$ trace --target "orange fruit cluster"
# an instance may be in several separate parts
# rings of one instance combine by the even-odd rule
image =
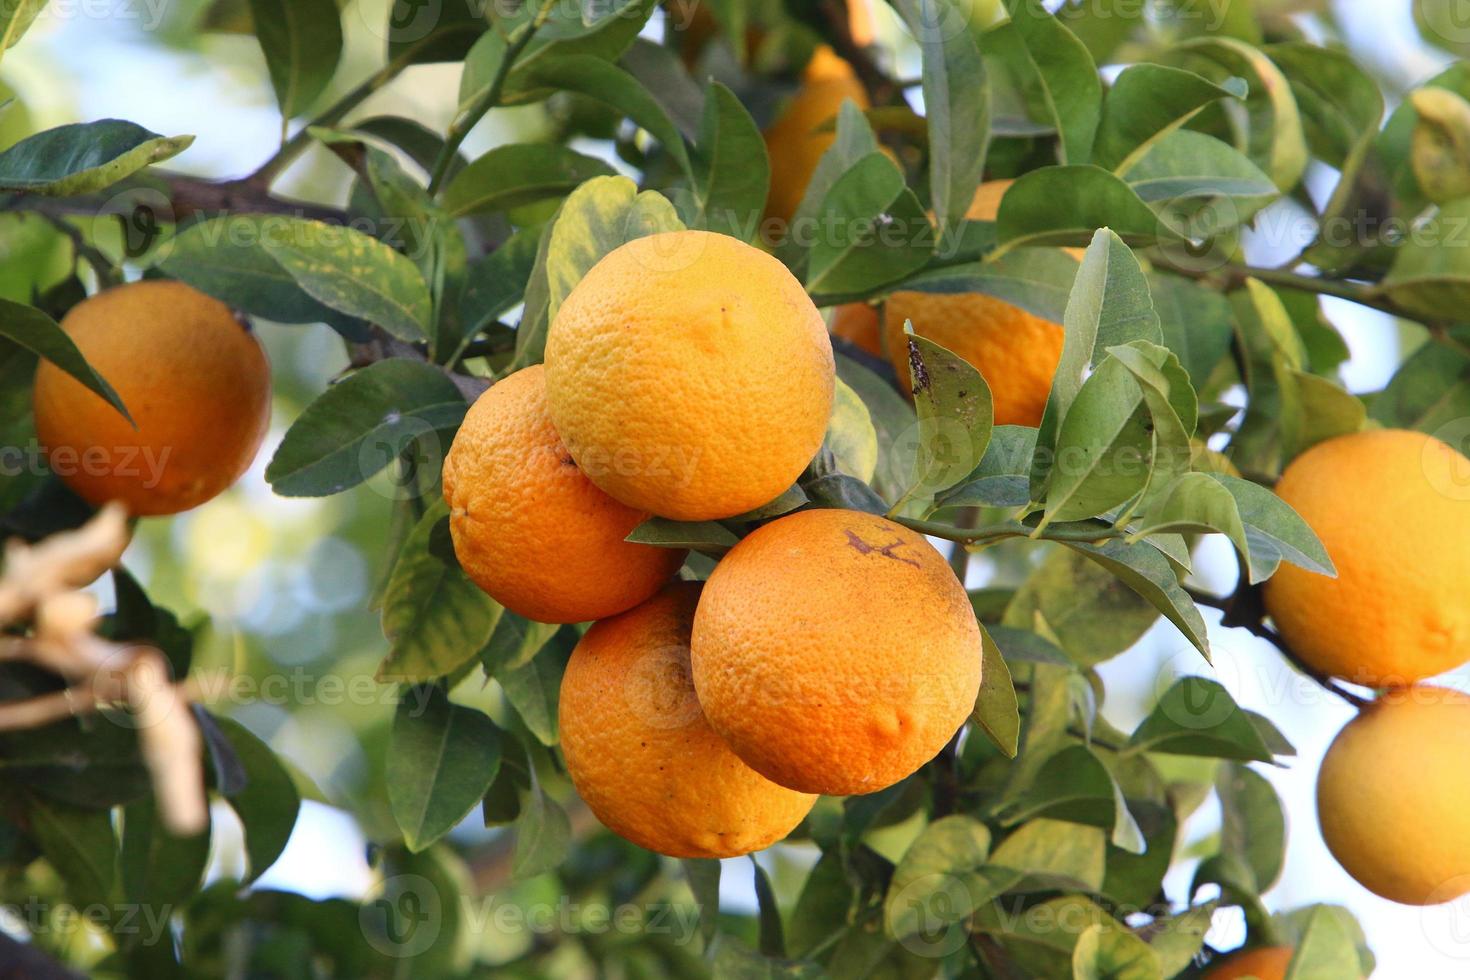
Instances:
[[[1284,564],[1263,588],[1266,607],[1286,644],[1315,671],[1384,692],[1339,733],[1324,757],[1317,781],[1318,815],[1323,838],[1340,864],[1367,889],[1397,902],[1422,905],[1447,901],[1470,891],[1470,825],[1465,804],[1470,800],[1470,779],[1460,757],[1470,740],[1470,697],[1420,681],[1470,662],[1470,549],[1470,460],[1436,438],[1414,431],[1376,429],[1338,437],[1316,444],[1290,463],[1275,490],[1317,533],[1337,569],[1335,579]],[[1412,825],[1423,829],[1415,834],[1385,834],[1382,828]]]
[[[817,452],[833,408],[834,366],[825,326],[798,282],[772,257],[731,237],[685,230],[637,239],[603,256],[560,305],[548,335],[545,367],[526,368],[493,385],[473,406],[446,459],[443,480],[455,550],[468,574],[498,601],[533,618],[562,622],[596,620],[571,655],[560,695],[561,742],[574,785],[603,824],[642,846],[675,856],[727,857],[759,849],[786,836],[807,814],[817,794],[871,793],[908,776],[936,754],[966,721],[978,694],[981,670],[980,632],[968,597],[947,563],[922,535],[881,517],[847,510],[803,510],[766,523],[729,550],[705,584],[670,580],[685,553],[625,540],[646,514],[682,520],[719,520],[747,513],[787,491]]]

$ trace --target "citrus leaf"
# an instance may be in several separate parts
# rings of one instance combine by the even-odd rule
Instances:
[[[0,298],[0,336],[49,361],[110,404],[131,423],[131,417],[119,396],[109,383],[93,369],[65,331],[50,317],[39,309]]]
[[[481,802],[499,770],[501,757],[500,732],[493,722],[481,711],[452,703],[441,688],[422,686],[405,691],[395,712],[387,757],[387,788],[393,816],[410,851],[420,852],[455,827]]]
[[[473,161],[448,183],[443,193],[443,205],[453,217],[507,210],[538,201],[566,195],[590,178],[616,173],[605,161],[579,153],[563,145],[546,143],[517,143],[496,147]]]
[[[468,407],[459,391],[443,372],[427,364],[402,358],[383,360],[346,376],[308,405],[288,429],[266,469],[265,477],[277,493],[286,496],[322,496],[337,493],[359,484],[399,458],[402,453],[417,443],[437,454],[431,466],[443,461],[443,439],[460,423]]]
[[[0,190],[62,197],[75,196],[102,190],[150,165],[177,155],[192,144],[194,136],[162,137],[132,122],[105,118],[96,122],[71,124],[44,131],[25,138],[0,154]]]
[[[737,97],[721,83],[715,81],[707,89],[693,161],[696,176],[697,204],[692,215],[686,216],[688,226],[728,234],[746,241],[754,239],[770,183],[769,156],[759,129]]]
[[[1088,162],[1101,115],[1103,90],[1092,56],[1082,42],[1043,6],[1021,0],[1008,0],[1007,7],[1013,25],[1034,71],[1047,113],[1058,135],[1058,157],[1061,164],[1083,164]]]
[[[341,16],[335,0],[249,0],[256,35],[263,51],[281,114],[288,119],[303,114],[325,89],[334,74],[342,53],[343,43]]]
[[[1099,544],[1065,541],[1066,546],[1084,555],[1108,570],[1160,611],[1209,660],[1209,646],[1206,627],[1192,599],[1179,585],[1173,567],[1160,551],[1144,542],[1131,546],[1115,539]]]
[[[246,778],[242,788],[225,796],[238,816],[244,829],[248,871],[245,883],[253,881],[271,867],[284,850],[296,823],[300,807],[300,795],[294,779],[268,745],[234,719],[212,715],[243,767]]]
[[[431,325],[432,302],[427,284],[409,257],[355,229],[301,219],[292,219],[268,226],[260,247],[284,269],[308,295],[330,309],[376,324],[400,340],[419,341],[426,339]]]
[[[566,857],[570,850],[571,828],[569,819],[565,811],[558,803],[547,796],[539,784],[532,769],[532,790],[516,823],[517,838],[512,861],[512,878],[519,882],[555,869]]]
[[[1129,750],[1266,762],[1274,761],[1272,752],[1246,713],[1241,709],[1223,686],[1207,678],[1190,675],[1181,678],[1167,690],[1145,720],[1137,727],[1128,743]]]
[[[1158,64],[1131,65],[1121,72],[1105,96],[1093,155],[1094,163],[1124,176],[1157,142],[1183,125],[1204,106],[1226,98],[1243,99],[1248,92],[1244,83],[1237,79],[1219,85],[1193,72]]]
[[[1087,927],[1078,937],[1072,959],[1074,980],[1163,980],[1162,965],[1155,951],[1140,937],[1122,926],[1098,923]]]
[[[851,294],[871,292],[875,286],[900,279],[925,265],[933,251],[934,231],[916,195],[906,185],[902,173],[886,155],[876,152],[864,156],[835,180],[821,201],[819,226],[834,233],[817,235],[808,252],[805,285],[814,296]]]
[[[105,903],[110,899],[115,879],[118,844],[108,810],[77,807],[32,796],[26,806],[31,833],[41,851],[67,885],[69,892],[82,907],[94,903]]]
[[[965,479],[978,465],[989,442],[993,423],[993,406],[990,391],[979,371],[959,356],[933,342],[910,332],[912,325],[906,324],[910,376],[919,425],[913,475],[905,499],[929,500]]]
[[[412,683],[445,676],[476,657],[489,640],[504,610],[472,582],[457,565],[448,565],[430,548],[436,525],[445,518],[446,507],[438,501],[422,516],[405,542],[383,595],[382,626],[391,648],[376,672],[379,680]]]
[[[1147,245],[1178,239],[1177,233],[1157,216],[1123,179],[1095,165],[1041,167],[1019,177],[1002,198],[996,220],[997,245],[1006,251],[1022,245],[1079,245],[1087,243],[1097,229],[1107,228],[1128,244]]]
[[[1016,757],[1020,728],[1019,708],[1010,672],[999,647],[982,624],[981,629],[983,652],[982,678],[983,682],[970,718],[1008,758]]]

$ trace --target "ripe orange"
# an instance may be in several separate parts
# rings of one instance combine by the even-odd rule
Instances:
[[[1250,978],[1257,980],[1283,980],[1294,952],[1291,947],[1259,947],[1229,955],[1218,964],[1213,966],[1204,976],[1204,980],[1246,980]]]
[[[964,723],[975,703],[981,679],[981,638],[971,603],[947,563],[922,535],[872,514],[844,510],[806,510],[766,524],[735,545],[709,578],[695,620],[692,645],[694,682],[709,723],[750,766],[775,781],[800,791],[842,795],[874,792],[904,778],[934,756]]]
[[[883,358],[885,354],[882,341],[880,317],[876,307],[864,302],[854,302],[837,306],[833,312],[829,327],[832,335],[846,340],[862,350],[878,358]]]
[[[900,291],[886,299],[882,320],[883,342],[904,392],[911,391],[907,346],[903,333],[905,320],[911,320],[915,333],[947,348],[978,369],[992,391],[996,424],[1039,426],[1061,353],[1064,336],[1063,328],[996,297],[980,294],[947,294]],[[973,220],[994,220],[1003,193],[1013,181],[999,180],[981,184],[966,215]]]
[[[1465,590],[1470,574],[1470,462],[1449,446],[1423,433],[1380,429],[1339,437],[1314,446],[1289,464],[1275,490],[1319,535],[1338,571],[1335,579],[1284,564],[1265,586],[1265,604],[1285,640],[1312,667],[1352,682],[1373,686],[1399,685],[1435,675],[1470,660],[1470,601]]]
[[[647,516],[610,498],[587,479],[558,438],[546,409],[545,370],[539,365],[521,370],[497,383],[475,400],[457,434],[443,465],[443,493],[450,510],[450,529],[457,557],[467,574],[485,591],[510,610],[540,622],[581,622],[619,613],[647,599],[680,568],[686,552],[627,542],[626,535]]]
[[[672,583],[641,606],[592,626],[573,651],[562,681],[559,708],[561,740],[569,774],[580,795],[606,826],[642,847],[675,857],[732,857],[760,849],[785,837],[809,812],[816,798],[775,785],[744,764],[705,722],[690,676],[689,633],[701,587],[697,582]]]
[[[740,514],[770,501],[791,486],[819,449],[832,409],[835,364],[823,320],[800,284],[777,259],[734,238],[704,231],[677,231],[637,239],[612,251],[591,269],[562,304],[549,333],[546,351],[546,381],[551,417],[574,458],[597,486],[630,506],[679,520],[717,519]]]
[[[174,514],[198,506],[226,489],[250,467],[268,428],[271,392],[269,365],[259,341],[226,305],[178,281],[148,280],[112,288],[80,302],[66,314],[61,325],[94,369],[114,387],[136,424],[136,428],[105,401],[51,363],[43,360],[36,374],[33,399],[38,438],[47,451],[50,468],[79,495],[96,506],[117,499],[135,516]]]
[[[1422,685],[1389,691],[1343,728],[1325,754],[1318,777],[1317,807],[1322,836],[1335,858],[1354,879],[1378,895],[1400,903],[1419,905],[1443,903],[1470,891],[1470,772],[1465,765],[1466,746],[1470,746],[1470,697],[1451,689]]]
[[[850,65],[824,44],[816,50],[803,72],[801,86],[778,117],[763,133],[772,170],[764,219],[790,223],[822,156],[835,140],[835,131],[817,131],[819,127],[833,119],[845,101],[850,99],[863,111],[871,106],[865,89]]]

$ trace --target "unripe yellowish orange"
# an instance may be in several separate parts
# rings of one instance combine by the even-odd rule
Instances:
[[[1305,451],[1288,466],[1275,490],[1317,533],[1337,569],[1336,579],[1284,563],[1263,589],[1266,607],[1286,641],[1312,668],[1369,687],[1400,685],[1436,675],[1470,660],[1470,475],[1470,462],[1448,445],[1423,433],[1401,430],[1375,430],[1332,438]]]
[[[1277,946],[1273,947],[1259,947],[1230,954],[1204,974],[1204,980],[1283,980],[1295,950],[1290,947]]]
[[[693,230],[657,234],[627,242],[598,261],[561,305],[550,330],[545,353],[548,403],[556,430],[586,475],[609,495],[634,508],[678,520],[721,519],[757,508],[789,489],[820,448],[831,413],[835,380],[833,356],[824,321],[801,285],[778,259],[730,236]]]
[[[851,100],[859,109],[866,110],[871,106],[866,90],[850,65],[824,44],[816,50],[803,72],[801,86],[786,104],[782,112],[764,133],[771,169],[771,183],[765,211],[765,219],[788,223],[795,214],[822,156],[835,141],[835,130],[823,127],[836,116],[845,101]]]
[[[1465,763],[1470,742],[1470,696],[1447,688],[1418,685],[1387,692],[1341,730],[1323,758],[1317,785],[1317,807],[1322,836],[1334,856],[1349,874],[1370,891],[1396,902],[1414,905],[1441,904],[1470,891],[1470,770]]]
[[[979,628],[969,598],[946,561],[922,535],[881,517],[848,510],[812,509],[781,518],[750,533],[723,558],[709,578],[695,618],[692,644],[695,687],[710,724],[752,768],[778,783],[801,791],[837,795],[871,793],[905,778],[938,753],[970,715],[980,686],[982,655]]]
[[[73,306],[60,324],[88,362],[118,393],[137,428],[101,397],[46,360],[37,369],[33,395],[36,430],[53,472],[94,506],[120,500],[134,516],[175,514],[207,502],[235,482],[251,465],[268,429],[271,392],[269,365],[260,342],[226,305],[178,281],[146,280],[108,289]]]
[[[780,787],[746,766],[710,728],[700,708],[690,676],[690,629],[700,591],[698,582],[671,583],[650,600],[623,614],[595,623],[574,649],[562,680],[559,708],[561,742],[569,774],[581,797],[606,826],[642,847],[675,857],[724,858],[759,850],[785,837],[808,814],[816,797]]]

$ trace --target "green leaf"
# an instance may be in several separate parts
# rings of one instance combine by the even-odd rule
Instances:
[[[1093,162],[1120,175],[1126,175],[1157,142],[1186,123],[1206,105],[1224,99],[1244,99],[1247,93],[1246,87],[1239,79],[1217,84],[1193,72],[1158,64],[1143,63],[1130,66],[1121,72],[1105,96],[1093,154]]]
[[[571,830],[570,822],[564,809],[545,794],[532,769],[533,784],[531,792],[516,823],[517,838],[512,861],[512,876],[515,881],[523,881],[555,869],[566,857],[570,849]]]
[[[965,482],[942,495],[938,501],[941,506],[970,506],[1021,507],[1029,502],[1029,470],[1035,451],[1037,429],[1020,426],[996,426],[982,458]]]
[[[1271,784],[1263,777],[1244,765],[1228,764],[1220,768],[1214,781],[1221,809],[1220,853],[1250,869],[1254,877],[1254,891],[1265,893],[1279,880],[1284,863],[1287,835],[1286,819],[1282,803]]]
[[[116,873],[118,845],[108,810],[82,808],[47,800],[41,797],[31,797],[27,805],[30,831],[42,853],[65,882],[78,907],[110,901]]]
[[[1086,243],[1098,229],[1107,229],[1128,244],[1150,245],[1178,237],[1172,228],[1162,221],[1123,179],[1095,165],[1049,166],[1025,173],[1009,188],[1002,200],[996,220],[997,243],[1005,252],[1022,245],[1078,245]]]
[[[1208,232],[1219,233],[1245,223],[1258,211],[1281,195],[1269,178],[1244,154],[1214,137],[1190,130],[1177,130],[1162,138],[1140,157],[1128,173],[1125,180],[1144,202],[1160,207],[1161,217],[1172,219],[1180,235],[1192,238],[1195,225],[1204,223],[1189,208],[1210,208]]]
[[[721,523],[713,521],[697,522],[682,522],[664,518],[650,517],[635,527],[624,540],[632,542],[655,545],[661,547],[684,548],[706,552],[722,553],[737,544],[740,539]]]
[[[984,626],[981,630],[983,650],[982,685],[970,719],[1009,758],[1016,757],[1020,728],[1019,708],[1010,672],[1001,651]]]
[[[998,894],[984,876],[990,845],[990,834],[984,824],[969,816],[950,815],[930,823],[909,846],[894,871],[884,901],[885,925],[890,936],[901,939],[921,930],[932,931],[936,920],[946,924],[963,921],[978,905]]]
[[[389,60],[404,65],[462,60],[475,42],[489,27],[485,14],[490,10],[476,0],[444,0],[431,4],[424,4],[414,0],[392,0],[385,15],[386,21],[382,28],[373,28],[373,34],[387,37]]]
[[[375,324],[403,341],[426,340],[431,326],[432,302],[427,284],[410,258],[355,229],[301,219],[293,219],[266,226],[260,246],[293,278],[303,291],[326,307]]]
[[[536,259],[541,230],[523,230],[516,232],[493,251],[478,261],[467,270],[465,286],[460,297],[459,316],[463,333],[458,348],[451,353],[448,363],[454,363],[477,334],[489,328],[491,323],[522,301]]]
[[[386,765],[387,789],[393,817],[411,851],[420,852],[455,827],[484,798],[500,766],[501,750],[498,727],[481,711],[451,703],[441,688],[421,685],[403,692],[395,712]]]
[[[825,231],[815,237],[808,254],[805,284],[812,295],[840,295],[869,292],[876,285],[903,278],[925,265],[933,251],[934,236],[931,224],[915,194],[906,185],[902,173],[886,155],[876,152],[864,156],[833,182],[822,201],[818,226]]]
[[[1148,277],[1148,283],[1152,301],[1159,318],[1164,345],[1175,353],[1186,370],[1196,391],[1202,391],[1216,368],[1228,352],[1233,338],[1232,313],[1230,303],[1216,291],[1179,276],[1154,273]]]
[[[715,859],[687,858],[681,861],[699,916],[699,930],[707,947],[719,930],[719,921],[721,862]]]
[[[928,340],[906,331],[910,375],[918,419],[918,437],[913,473],[905,498],[928,500],[965,479],[978,465],[988,445],[993,424],[993,406],[989,389],[979,371],[957,355]]]
[[[527,663],[497,671],[495,677],[528,730],[545,746],[556,745],[558,740],[558,699],[561,681],[569,654],[576,641],[575,630],[561,630],[556,635],[557,642],[548,643]],[[568,640],[564,643],[558,642],[564,637]]]
[[[544,350],[546,333],[562,302],[589,269],[606,254],[626,242],[652,234],[684,228],[669,201],[654,191],[639,192],[634,182],[625,177],[596,177],[584,183],[566,199],[542,241],[525,295],[525,308],[517,332],[517,347],[512,369],[540,362]]]
[[[1281,370],[1278,376],[1283,410],[1282,427],[1283,448],[1288,461],[1318,443],[1338,436],[1362,431],[1367,419],[1367,410],[1362,401],[1331,380],[1315,374],[1288,369]]]
[[[91,367],[69,336],[53,319],[39,309],[0,298],[0,336],[52,363],[110,404],[131,423],[132,418],[116,392],[108,382]]]
[[[1249,581],[1253,584],[1270,576],[1282,560],[1323,575],[1336,575],[1335,568],[1324,546],[1309,526],[1289,505],[1273,492],[1252,482],[1226,474],[1212,473],[1210,477],[1225,487],[1234,497],[1241,520],[1244,524],[1249,556]]]
[[[994,296],[1044,319],[1059,323],[1063,319],[1069,295],[1079,270],[1079,263],[1064,251],[1053,248],[1017,248],[990,260],[943,267],[920,272],[894,286],[906,290],[944,294],[977,293]]]
[[[0,54],[19,42],[36,18],[46,6],[47,0],[9,0],[0,7],[0,25],[3,25],[3,32],[0,32]]]
[[[1342,178],[1332,197],[1335,204],[1350,187],[1365,155],[1379,129],[1384,109],[1384,98],[1378,83],[1343,49],[1325,47],[1302,41],[1271,44],[1262,50],[1288,80],[1300,114],[1305,138],[1313,155],[1342,172]],[[1325,213],[1336,213],[1330,205]]]
[[[539,65],[540,61],[572,55],[586,55],[608,62],[618,61],[636,40],[656,6],[655,0],[613,0],[606,4],[553,6],[548,21],[535,36],[517,65],[517,72]],[[528,4],[522,7],[515,16],[521,22],[533,16],[537,6]]]
[[[1392,266],[1380,284],[1379,291],[1411,314],[1434,320],[1458,321],[1470,298],[1470,249],[1466,249],[1466,229],[1470,227],[1470,197],[1445,204],[1399,246]]]
[[[1013,25],[1034,70],[1042,102],[1059,136],[1058,159],[1061,164],[1083,164],[1088,162],[1101,115],[1102,87],[1092,55],[1078,38],[1042,6],[1022,0],[1009,0],[1007,7]]]
[[[833,407],[823,442],[823,451],[830,453],[837,468],[843,472],[865,482],[872,479],[876,470],[878,455],[878,439],[871,415],[865,403],[848,384],[839,377],[835,379]],[[775,513],[784,513],[806,502],[805,494],[799,494],[793,505]]]
[[[1178,915],[1159,917],[1156,921],[1161,927],[1150,935],[1149,944],[1159,959],[1164,977],[1172,977],[1180,974],[1189,967],[1202,949],[1204,937],[1210,927],[1215,907],[1212,903],[1191,908]]]
[[[1123,363],[1115,358],[1107,358],[1087,379],[1062,421],[1050,470],[1050,480],[1045,494],[1046,510],[1044,525],[1056,521],[1080,520],[1104,514],[1138,494],[1147,484],[1150,474],[1153,428],[1149,414],[1143,407],[1139,386]]]
[[[792,229],[819,228],[827,197],[839,180],[861,161],[881,149],[862,110],[848,98],[838,109],[834,141],[823,154],[807,185],[801,201],[789,224]],[[777,250],[777,255],[790,267],[797,270],[806,259],[807,235],[786,235]]]
[[[1072,744],[1049,757],[1026,787],[1003,803],[1001,810],[1002,824],[1013,825],[1039,816],[1079,823],[1111,831],[1111,843],[1132,853],[1143,854],[1146,844],[1111,773],[1091,749],[1084,745]]]
[[[1249,44],[1226,36],[1187,42],[1174,50],[1173,55],[1182,66],[1219,81],[1222,86],[1234,85],[1234,80],[1245,79],[1250,93],[1243,96],[1245,112],[1245,152],[1282,191],[1293,189],[1307,166],[1308,152],[1299,111],[1289,81],[1265,53]]]
[[[264,248],[262,242],[272,229],[292,220],[276,216],[233,215],[195,222],[182,229],[167,243],[159,267],[162,272],[247,313],[281,323],[326,322],[345,332],[356,331],[366,336],[360,323],[326,306],[307,294],[290,274]]]
[[[689,227],[708,229],[748,241],[754,239],[770,183],[770,161],[759,128],[736,96],[723,84],[714,81],[707,89],[700,121],[699,138],[693,158],[697,204],[693,214],[685,216]]]
[[[343,44],[340,13],[335,0],[250,0],[255,32],[265,56],[275,94],[283,116],[288,119],[303,114],[324,90],[331,80],[341,56]]]
[[[605,161],[576,152],[566,146],[550,143],[514,143],[496,147],[473,161],[448,183],[443,193],[443,204],[453,217],[508,210],[546,199],[564,196],[592,177],[616,173]]]
[[[1101,829],[1070,822],[1038,818],[1022,824],[997,845],[990,856],[990,864],[1014,870],[1026,876],[1025,890],[1042,891],[1057,889],[1097,892],[1101,889],[1105,871],[1105,835]]]
[[[658,140],[686,176],[693,175],[692,164],[683,137],[659,104],[637,79],[622,68],[589,54],[568,54],[528,62],[512,71],[511,80],[522,90],[540,88],[575,92],[611,106],[628,117]]]
[[[1213,757],[1249,761],[1273,761],[1273,754],[1247,714],[1241,709],[1223,686],[1207,678],[1190,675],[1181,678],[1167,690],[1145,720],[1136,728],[1127,745],[1130,751]]]
[[[407,683],[426,681],[447,675],[474,658],[491,638],[503,608],[471,582],[459,567],[448,565],[435,554],[430,545],[435,526],[445,517],[446,507],[438,501],[421,518],[405,542],[384,594],[382,614],[383,629],[391,648],[376,672],[379,680]]]
[[[246,780],[243,788],[226,796],[244,828],[248,870],[245,885],[254,880],[271,867],[285,848],[296,822],[300,807],[300,794],[291,775],[268,745],[235,720],[219,716],[212,716],[233,749],[245,772]]]
[[[1086,928],[1078,937],[1073,953],[1073,980],[1163,980],[1162,966],[1156,953],[1143,939],[1119,925],[1094,924]]]
[[[837,376],[853,389],[866,405],[878,438],[879,453],[876,471],[870,483],[889,500],[896,500],[911,473],[913,457],[901,444],[913,430],[916,416],[913,407],[897,391],[892,383],[881,378],[871,370],[837,351],[834,356]],[[885,505],[878,512],[887,510]]]
[[[284,496],[321,496],[337,493],[359,484],[395,460],[420,439],[426,448],[439,450],[439,458],[430,461],[433,466],[442,461],[442,438],[457,427],[468,407],[458,389],[442,371],[424,363],[394,357],[369,366],[342,379],[306,407],[286,433],[266,469],[266,478],[276,492]]]
[[[536,623],[507,610],[501,614],[488,641],[479,653],[479,658],[488,676],[494,676],[501,671],[518,669],[528,664],[561,629],[560,625]]]
[[[131,122],[106,118],[96,122],[71,124],[44,131],[25,138],[0,154],[0,190],[63,197],[77,196],[103,190],[154,163],[171,158],[189,147],[194,136],[163,137]]]
[[[1209,660],[1209,646],[1206,627],[1192,599],[1179,585],[1173,567],[1160,551],[1144,543],[1130,545],[1117,540],[1109,540],[1100,545],[1080,542],[1067,542],[1066,546],[1084,555],[1108,570],[1160,611]]]
[[[757,900],[757,917],[759,928],[759,948],[762,955],[770,957],[784,957],[786,945],[780,912],[770,878],[752,854],[748,856],[753,870],[755,895]]]
[[[1037,438],[1038,453],[1031,471],[1031,497],[1037,501],[1044,498],[1062,423],[1082,389],[1087,372],[1101,363],[1107,348],[1141,340],[1157,343],[1162,339],[1158,317],[1153,308],[1148,285],[1136,258],[1117,235],[1103,228],[1094,235],[1076,278],[1063,320],[1066,337]]]
[[[1325,980],[1362,975],[1354,920],[1346,910],[1330,906],[1318,906],[1309,912],[1294,953],[1284,976],[1284,980]]]
[[[942,234],[952,228],[965,216],[982,177],[990,133],[990,87],[975,34],[965,29],[949,29],[943,0],[900,0],[898,7],[919,45],[922,61],[922,90],[928,133],[929,184],[933,210]]]
[[[1470,415],[1470,356],[1457,347],[1431,342],[1424,344],[1401,364],[1383,391],[1373,398],[1370,408],[1371,418],[1387,427],[1412,429],[1432,433],[1455,421]]]
[[[150,796],[124,807],[122,838],[119,864],[124,895],[128,901],[149,908],[157,909],[183,904],[199,890],[210,853],[210,827],[195,835],[175,837],[165,828],[158,817],[155,800]]]
[[[1087,668],[1107,660],[1132,646],[1159,618],[1152,605],[1105,568],[1078,553],[1056,547],[1026,579],[1006,610],[1004,620],[1008,629],[995,629],[991,632],[1007,657],[1012,659],[1028,650],[1053,648],[1051,644],[1031,631],[1044,628],[1072,661]]]
[[[1249,560],[1250,550],[1246,531],[1234,495],[1211,474],[1191,472],[1183,474],[1166,486],[1137,518],[1138,529],[1129,538],[1133,541],[1148,535],[1167,532],[1190,533],[1222,532],[1238,551],[1242,559]]]

